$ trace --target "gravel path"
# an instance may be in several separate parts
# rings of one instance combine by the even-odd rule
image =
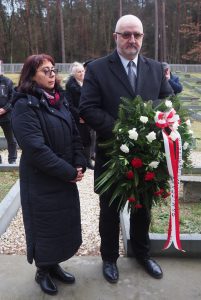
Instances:
[[[98,197],[93,191],[93,170],[87,170],[84,177],[83,181],[78,184],[78,186],[80,193],[81,213],[83,242],[77,254],[77,255],[81,256],[88,255],[99,255],[100,238],[98,230],[99,208],[99,204]],[[26,248],[24,230],[22,219],[21,209],[19,209],[18,213],[11,223],[7,230],[0,238],[0,254],[26,254]],[[193,152],[192,156],[193,166],[201,166],[201,152]],[[0,153],[2,156],[3,162],[7,163],[7,151],[0,151]],[[123,244],[122,240],[122,236],[120,236],[120,255],[123,256],[124,254]]]

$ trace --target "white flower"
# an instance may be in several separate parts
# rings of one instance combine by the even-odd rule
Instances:
[[[144,107],[147,107],[147,103],[144,103]]]
[[[152,141],[156,139],[156,133],[153,131],[151,132],[147,135],[146,136],[147,140],[151,143]]]
[[[173,130],[177,130],[179,126],[179,124],[176,120],[176,122],[174,122],[173,126],[172,124]]]
[[[121,132],[122,130],[120,127],[118,131]]]
[[[165,103],[165,105],[169,108],[173,107],[172,106],[172,102],[170,100],[166,100]]]
[[[120,146],[120,150],[125,153],[129,153],[129,149],[126,144],[123,144]]]
[[[159,163],[160,162],[155,161],[153,161],[148,165],[153,168],[157,168]]]
[[[193,131],[191,130],[188,131],[189,134],[193,135]]]
[[[129,137],[130,139],[137,140],[138,138],[138,134],[136,130],[136,128],[134,128],[128,131]]]
[[[140,119],[141,122],[145,124],[148,122],[148,117],[144,116],[141,116]]]
[[[188,120],[185,121],[187,122],[185,122],[187,126],[191,127],[191,122],[189,118]]]
[[[188,147],[189,143],[185,142],[184,141],[183,148],[185,151]]]
[[[178,136],[176,132],[172,131],[170,135],[170,137],[174,142],[178,137]]]

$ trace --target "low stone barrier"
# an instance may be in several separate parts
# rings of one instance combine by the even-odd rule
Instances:
[[[6,230],[13,218],[14,216],[15,218],[16,213],[20,206],[20,195],[19,180],[17,180],[17,181],[10,190],[4,199],[1,201],[0,206],[0,235],[2,235]]]
[[[164,245],[167,238],[167,234],[164,234],[150,233],[151,248],[150,255],[152,256],[175,257],[192,257],[201,258],[201,234],[180,234],[181,243],[182,247],[185,251],[186,252],[181,252],[176,249],[171,245],[167,250],[163,250]],[[124,246],[126,255],[129,257],[133,257],[134,255],[131,245],[130,240],[130,235],[129,230],[130,226],[129,221],[129,214],[127,213],[127,209],[125,209],[120,215],[120,221],[123,239]]]
[[[199,175],[184,175],[186,176],[181,176],[181,182],[183,182],[183,201],[188,202],[200,202],[201,200],[201,176]]]

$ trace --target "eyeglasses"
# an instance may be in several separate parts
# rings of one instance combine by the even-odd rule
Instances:
[[[121,35],[123,39],[130,39],[132,36],[133,35],[136,40],[138,40],[144,36],[144,35],[143,33],[133,32],[126,32],[128,31],[124,32],[120,33],[122,32],[114,32],[117,34]]]
[[[49,77],[52,75],[52,71],[55,75],[58,74],[58,69],[54,68],[48,69],[50,68],[45,68],[40,70],[38,70],[44,73],[44,75]]]

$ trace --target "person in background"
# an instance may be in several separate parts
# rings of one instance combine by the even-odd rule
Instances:
[[[80,63],[75,61],[72,65],[71,71],[71,75],[69,79],[66,84],[66,95],[69,102],[71,112],[72,112],[74,118],[80,134],[84,148],[84,152],[87,163],[87,167],[91,169],[93,169],[94,168],[90,153],[91,144],[91,140],[90,129],[89,127],[81,117],[80,119],[79,112],[79,106],[81,91],[83,83],[85,72],[84,66]]]
[[[145,102],[151,99],[156,103],[159,99],[163,99],[172,94],[172,90],[165,77],[162,64],[139,54],[142,44],[144,35],[142,22],[136,16],[130,15],[125,15],[118,20],[113,36],[117,47],[113,53],[105,57],[97,59],[95,61],[88,64],[81,95],[80,104],[80,115],[90,127],[96,131],[97,141],[95,167],[94,175],[95,179],[106,170],[108,158],[106,154],[108,150],[98,145],[100,144],[113,136],[113,130],[115,122],[118,117],[119,104],[121,103],[121,97],[132,98],[139,94]],[[103,262],[103,274],[106,280],[111,283],[117,283],[119,276],[117,261],[119,254],[119,225],[120,221],[118,207],[118,203],[114,202],[110,207],[109,204],[113,190],[110,189],[100,196],[100,211],[99,228],[101,239],[101,245],[100,249]],[[150,223],[150,210],[143,207],[130,215],[130,239],[133,251],[137,260],[151,276],[158,279],[162,278],[163,274],[160,267],[150,256],[150,241],[148,232]],[[117,187],[113,186],[114,190]]]
[[[165,74],[166,78],[168,81],[173,90],[175,95],[182,92],[183,88],[182,85],[179,80],[179,77],[176,76],[171,73],[171,70],[169,64],[166,62],[162,62],[163,67]]]
[[[96,152],[96,132],[92,129],[90,129],[91,141],[90,151],[90,155],[91,159],[95,160]],[[86,73],[87,67],[87,65],[96,59],[89,59],[87,60],[83,63],[83,65]]]
[[[5,76],[4,76],[1,71],[0,76],[0,125],[4,133],[5,138],[6,138],[8,150],[8,163],[10,164],[14,164],[16,163],[17,155],[17,144],[13,134],[10,117],[11,117],[11,111],[12,105],[11,105],[13,89],[13,83],[10,79]],[[2,159],[0,155],[0,163],[2,163]]]
[[[69,105],[62,90],[58,84],[56,76],[57,72],[53,58],[47,54],[29,55],[24,64],[21,73],[18,86],[14,92],[13,99],[12,122],[13,130],[22,152],[20,163],[20,190],[23,218],[26,236],[27,250],[27,258],[29,263],[35,262],[37,268],[35,279],[40,286],[43,292],[52,295],[58,292],[54,279],[69,284],[75,283],[75,277],[61,268],[60,263],[70,258],[76,253],[82,242],[79,195],[76,183],[82,180],[86,165],[83,148],[77,127],[69,109]]]

